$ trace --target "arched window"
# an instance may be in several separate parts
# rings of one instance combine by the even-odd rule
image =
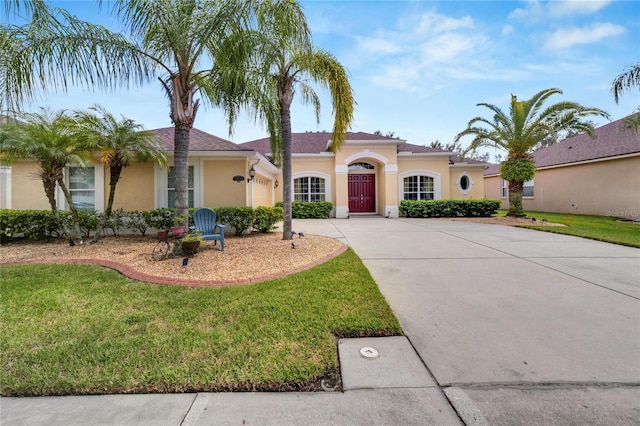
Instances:
[[[375,168],[373,165],[365,162],[355,162],[350,164],[349,163],[348,170],[351,171],[357,171],[374,170]]]
[[[414,176],[408,176],[403,179],[403,199],[408,200],[431,200],[435,199],[435,191],[434,180],[431,176],[418,175]]]
[[[325,179],[320,177],[308,176],[307,176],[294,179],[294,201],[312,202],[325,201]]]

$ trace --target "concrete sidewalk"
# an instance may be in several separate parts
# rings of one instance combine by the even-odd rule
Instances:
[[[157,424],[162,425],[247,424],[333,424],[337,425],[454,424],[567,424],[640,425],[640,250],[566,236],[514,228],[446,220],[354,218],[347,220],[295,220],[294,230],[342,239],[361,257],[399,319],[407,337],[341,340],[338,346],[345,392],[305,393],[255,393],[93,396],[48,398],[1,398],[0,421],[3,425]]]

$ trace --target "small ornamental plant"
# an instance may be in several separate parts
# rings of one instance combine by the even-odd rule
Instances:
[[[202,236],[199,232],[195,231],[190,231],[183,236],[181,240],[183,242],[188,242],[186,243],[193,242],[203,242],[204,240]]]

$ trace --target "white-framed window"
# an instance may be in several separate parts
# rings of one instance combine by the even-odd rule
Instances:
[[[326,190],[325,179],[321,177],[311,176],[305,176],[294,179],[294,196],[293,201],[314,202],[325,201],[326,197]]]
[[[68,188],[73,204],[77,209],[86,210],[96,210],[96,192],[95,169],[94,167],[68,167]]]
[[[173,166],[168,169],[167,181],[168,195],[168,208],[175,208],[175,170]],[[190,165],[188,168],[188,207],[193,209],[194,205],[194,166]]]
[[[408,200],[431,200],[435,199],[435,186],[433,177],[421,175],[414,176],[408,176],[403,179],[403,199]]]
[[[474,183],[472,179],[467,172],[463,172],[463,173],[459,175],[456,184],[460,192],[464,193],[462,194],[467,194],[472,188]]]
[[[523,194],[522,192],[523,197],[534,197],[534,180],[530,180],[523,183]]]
[[[504,179],[501,179],[501,197],[503,198],[507,198],[508,194],[508,181]]]

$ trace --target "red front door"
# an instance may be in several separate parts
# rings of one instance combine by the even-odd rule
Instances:
[[[370,213],[375,212],[375,174],[350,174],[348,178],[349,206],[349,213]]]

